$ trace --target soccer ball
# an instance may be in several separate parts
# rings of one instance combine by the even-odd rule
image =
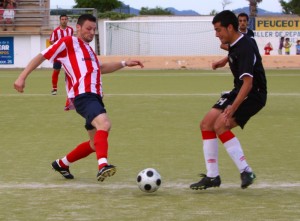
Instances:
[[[144,192],[150,193],[154,192],[158,190],[161,184],[161,178],[160,174],[154,169],[152,168],[148,168],[143,170],[137,175],[137,183],[139,188]]]

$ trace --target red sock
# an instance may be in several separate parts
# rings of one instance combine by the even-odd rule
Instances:
[[[80,144],[74,149],[69,153],[66,156],[67,161],[70,163],[72,163],[78,160],[88,156],[89,155],[95,151],[90,147],[89,141],[85,142]],[[68,165],[64,164],[63,160],[61,158],[59,161],[59,165],[63,168],[68,168]]]
[[[89,142],[91,141],[87,141],[80,144],[74,149],[69,153],[66,155],[67,159],[70,163],[72,163],[78,160],[86,157],[95,151],[91,148]]]
[[[98,161],[98,166],[100,170],[103,166],[107,165],[107,161],[106,161],[108,153],[108,132],[103,130],[98,130],[95,135],[94,139],[94,143],[96,152],[96,156]]]
[[[58,79],[58,75],[59,77],[60,70],[58,70],[54,69],[52,75],[52,85],[53,89],[57,89]]]
[[[229,130],[227,131],[226,131],[223,133],[219,135],[219,138],[223,144],[228,141],[235,137],[235,135]]]
[[[211,139],[215,139],[217,136],[215,132],[213,131],[201,131],[203,141],[204,140]]]
[[[66,165],[65,165],[62,160],[63,159],[59,159],[59,166],[66,169],[70,167]]]

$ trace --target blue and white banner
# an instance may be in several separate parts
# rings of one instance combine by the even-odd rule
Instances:
[[[14,64],[14,41],[13,37],[0,37],[0,65]]]

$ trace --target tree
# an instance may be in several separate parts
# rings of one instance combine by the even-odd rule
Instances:
[[[209,15],[214,16],[218,13],[214,8],[210,13]]]
[[[263,1],[261,0],[246,0],[249,1],[249,9],[250,13],[249,17],[256,17],[257,15],[257,7],[258,3],[260,3]]]
[[[286,14],[295,14],[300,15],[300,1],[298,0],[291,0],[288,2],[283,1],[285,0],[281,0],[279,1],[283,9],[283,13]]]
[[[223,0],[222,3],[223,10],[225,10],[225,7],[230,4],[233,3],[229,0]]]
[[[94,8],[98,10],[98,12],[102,12],[111,11],[114,9],[121,7],[123,3],[121,1],[115,0],[75,0],[76,6],[75,4],[74,8]]]
[[[147,7],[142,7],[139,13],[141,15],[173,15],[173,13],[167,9],[164,9],[160,7],[158,7],[151,9]]]

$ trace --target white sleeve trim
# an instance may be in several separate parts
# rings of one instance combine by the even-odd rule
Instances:
[[[253,75],[249,73],[246,73],[242,74],[239,78],[241,81],[243,77],[247,75],[248,76],[252,77],[253,79]]]

